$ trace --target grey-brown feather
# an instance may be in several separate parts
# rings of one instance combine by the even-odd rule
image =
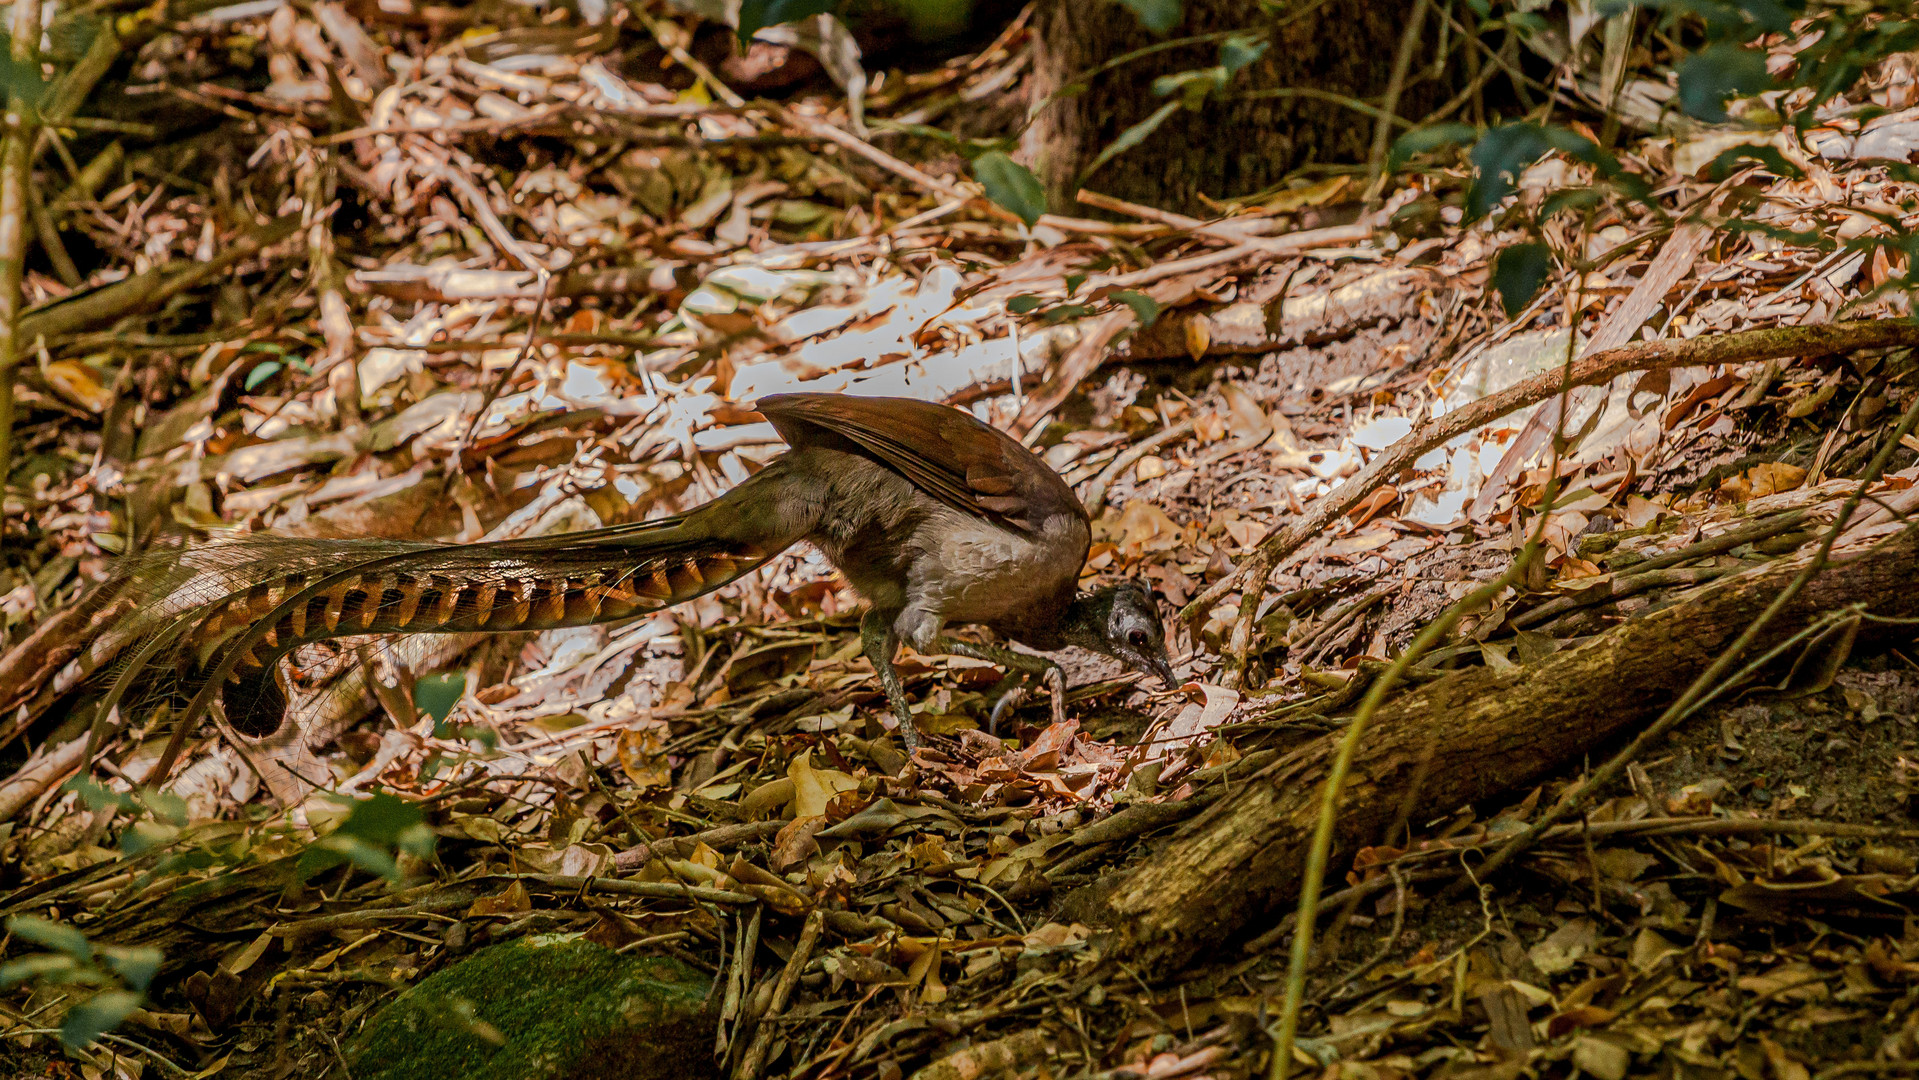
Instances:
[[[976,623],[1040,650],[1080,643],[1120,657],[1133,666],[1168,675],[1157,615],[1145,594],[1075,591],[1091,541],[1087,513],[1064,481],[1024,446],[960,411],[928,402],[821,395],[786,395],[762,400],[760,408],[793,448],[725,495],[675,517],[566,535],[465,545],[369,541],[259,541],[188,553],[155,576],[197,597],[176,618],[197,619],[203,633],[182,641],[207,679],[261,678],[263,669],[296,645],[357,633],[532,629],[604,621],[679,602],[720,587],[796,543],[811,542],[840,570],[894,635],[922,651],[934,651],[946,623]],[[609,589],[639,584],[650,579],[648,605],[601,603]],[[449,603],[449,588],[497,599]]]

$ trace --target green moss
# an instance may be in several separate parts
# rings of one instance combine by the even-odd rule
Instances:
[[[354,1075],[369,1080],[589,1080],[689,1080],[716,1075],[711,1056],[715,1026],[707,999],[710,983],[705,976],[672,959],[626,957],[570,935],[545,935],[490,947],[408,989],[370,1021],[350,1047]]]

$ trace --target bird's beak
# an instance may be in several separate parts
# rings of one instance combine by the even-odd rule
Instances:
[[[1159,678],[1168,690],[1174,689],[1179,683],[1168,659],[1163,655],[1151,659],[1151,669],[1153,674]]]

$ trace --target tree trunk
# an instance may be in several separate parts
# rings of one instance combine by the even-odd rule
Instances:
[[[1271,19],[1257,5],[1226,0],[1185,0],[1183,18],[1164,39],[1144,29],[1132,14],[1113,0],[1041,0],[1036,23],[1040,40],[1033,99],[1037,104],[1065,87],[1084,86],[1044,105],[1029,131],[1026,146],[1046,184],[1055,211],[1076,214],[1074,195],[1081,185],[1135,202],[1202,215],[1208,210],[1200,196],[1221,199],[1250,195],[1276,186],[1293,170],[1310,163],[1365,163],[1375,126],[1372,116],[1320,98],[1251,96],[1263,91],[1306,88],[1376,102],[1387,89],[1406,18],[1415,6],[1408,0],[1331,0]],[[1245,28],[1263,34],[1270,45],[1263,56],[1196,112],[1177,112],[1142,142],[1083,178],[1081,174],[1104,147],[1171,99],[1154,95],[1151,85],[1158,76],[1212,67],[1221,61],[1217,41],[1166,49],[1085,80],[1083,73],[1128,52],[1178,38]],[[1398,113],[1417,118],[1438,98],[1439,82],[1417,77],[1439,35],[1429,16]]]
[[[1416,799],[1414,818],[1423,821],[1531,784],[1656,716],[1772,601],[1805,564],[1797,558],[1737,577],[1531,665],[1503,673],[1481,668],[1446,677],[1396,699],[1378,713],[1353,762],[1338,821],[1330,881],[1358,846],[1378,842],[1409,796]],[[1287,755],[1208,808],[1112,888],[1096,918],[1116,935],[1111,955],[1159,975],[1171,973],[1295,895],[1339,732],[1335,732]],[[1919,530],[1910,529],[1876,548],[1833,561],[1765,630],[1748,655],[1756,655],[1830,611],[1861,602],[1876,616],[1919,616]]]

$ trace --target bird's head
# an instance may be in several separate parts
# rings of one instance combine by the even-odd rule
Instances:
[[[1169,689],[1177,684],[1167,652],[1163,625],[1150,591],[1131,581],[1079,594],[1070,605],[1061,627],[1067,642],[1119,659],[1129,668],[1158,677]]]

